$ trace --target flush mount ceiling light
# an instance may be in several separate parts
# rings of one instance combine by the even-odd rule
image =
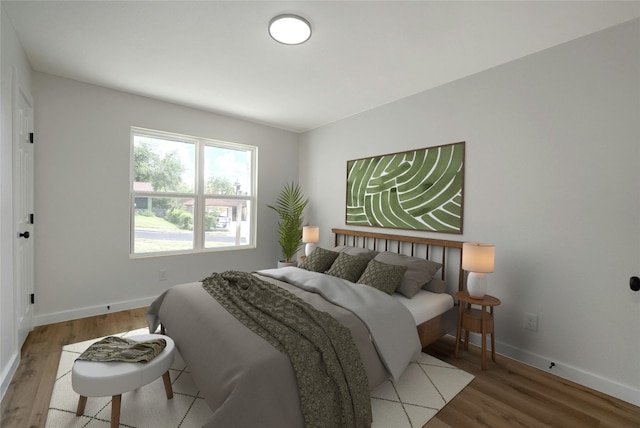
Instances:
[[[275,40],[281,43],[289,45],[294,45],[303,43],[309,39],[311,35],[311,26],[307,20],[297,15],[289,14],[284,14],[274,17],[269,24],[269,35]]]

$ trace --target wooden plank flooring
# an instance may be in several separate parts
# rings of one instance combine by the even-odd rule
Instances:
[[[426,428],[455,427],[567,427],[575,428],[598,427],[635,427],[640,428],[640,408],[625,402],[499,355],[497,355],[495,364],[489,359],[486,372],[480,369],[480,353],[478,348],[470,348],[470,352],[463,352],[458,359],[453,357],[455,339],[446,336],[424,350],[426,352],[463,370],[477,377],[424,427]]]
[[[62,346],[68,344],[139,328],[146,327],[145,308],[115,313],[37,327],[29,334],[21,351],[21,361],[15,376],[2,402],[2,417],[0,424],[1,428],[27,428],[44,427]]]
[[[446,336],[424,350],[430,354],[476,376],[474,380],[423,428],[468,427],[557,427],[583,428],[592,427],[640,427],[640,408],[498,355],[495,363],[489,360],[487,371],[480,370],[479,349],[470,346],[470,352],[463,352],[458,360],[453,357],[454,340]],[[0,426],[8,428],[44,427],[49,403],[61,350],[63,345],[146,326],[145,308],[37,327],[29,335],[22,350],[22,359],[17,372],[2,402]]]

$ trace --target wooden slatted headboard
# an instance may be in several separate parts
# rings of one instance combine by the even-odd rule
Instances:
[[[456,265],[452,273],[457,273],[457,286],[459,291],[464,290],[464,276],[462,268],[462,242],[456,241],[380,233],[333,228],[335,245],[346,245],[356,247],[367,248],[378,251],[389,251],[400,254],[404,254],[414,257],[421,257],[438,262],[444,266],[441,270],[442,279],[446,281],[446,274],[452,272],[451,266],[447,266],[447,259],[456,257]]]

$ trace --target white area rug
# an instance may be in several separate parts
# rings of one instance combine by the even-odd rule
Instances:
[[[475,377],[429,355],[423,354],[420,359],[410,365],[397,383],[388,381],[371,392],[373,428],[420,428],[461,391]],[[186,428],[201,427],[212,413],[192,380],[188,369],[178,352],[170,373],[174,394],[173,400],[167,400],[161,378],[139,389],[122,395],[120,426],[136,428],[182,427]],[[64,346],[62,352],[48,413],[46,428],[88,427],[109,427],[111,412],[111,397],[88,398],[84,416],[75,416],[79,396],[71,388],[71,370],[75,359],[91,344],[101,338],[86,341]],[[149,333],[146,328],[116,335],[124,337]]]

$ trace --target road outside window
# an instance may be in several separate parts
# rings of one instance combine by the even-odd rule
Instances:
[[[256,147],[238,144],[138,128],[132,128],[131,135],[132,154],[131,205],[131,256],[140,256],[246,248],[254,246],[255,226],[255,171]]]

